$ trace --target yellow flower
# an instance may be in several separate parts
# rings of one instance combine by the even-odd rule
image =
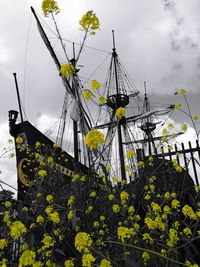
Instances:
[[[144,168],[145,164],[144,161],[141,161],[137,162],[138,169],[139,168]]]
[[[0,249],[3,250],[6,246],[7,248],[7,240],[5,239],[0,239]]]
[[[94,91],[98,90],[101,86],[101,84],[96,80],[92,80],[90,84],[91,87]]]
[[[145,251],[144,253],[143,251],[142,258],[142,259],[145,265],[147,264],[147,263],[150,259],[150,254],[149,253]]]
[[[178,233],[176,229],[170,228],[169,231],[169,239],[167,243],[168,246],[170,247],[174,247],[179,240]]]
[[[99,227],[99,222],[97,221],[96,220],[93,224],[94,229],[95,228]]]
[[[168,132],[166,128],[163,128],[162,133],[164,135],[166,135]]]
[[[45,213],[46,211],[47,215],[51,215],[49,214],[53,211],[53,207],[49,206],[45,209]]]
[[[53,196],[51,195],[47,195],[46,197],[46,201],[50,203],[54,202],[53,201]]]
[[[90,247],[91,246],[93,241],[92,240],[90,236],[90,235],[85,232],[81,232],[77,233],[77,234],[75,238],[75,249],[76,247],[77,251],[82,252],[82,250],[84,250]]]
[[[49,248],[54,246],[55,245],[55,241],[53,239],[50,235],[45,233],[44,236],[43,240],[41,241],[44,245],[43,244],[42,250],[45,250]]]
[[[24,232],[25,234],[27,230],[26,229],[25,225],[20,221],[17,221],[13,222],[10,226],[10,232],[11,238],[12,236],[15,240],[18,239]]]
[[[33,266],[34,262],[35,264],[36,253],[34,251],[30,250],[25,250],[21,255],[19,259],[19,267],[26,266]]]
[[[179,91],[179,95],[183,95],[187,94],[187,90],[184,89],[180,89]]]
[[[70,210],[68,213],[68,220],[71,221],[73,217],[73,210]]]
[[[188,237],[192,235],[192,233],[189,227],[187,227],[183,229],[183,233]]]
[[[73,206],[71,205],[75,202],[74,201],[75,198],[72,194],[68,200],[67,206],[68,205],[69,206]]]
[[[92,197],[96,197],[96,192],[94,191],[92,192],[91,192],[89,196]]]
[[[43,178],[43,177],[47,176],[47,174],[46,170],[39,170],[38,173],[39,176]]]
[[[84,89],[83,92],[83,98],[87,101],[88,101],[93,97],[93,93],[89,90],[88,89]]]
[[[122,191],[120,194],[120,197],[122,204],[125,204],[129,197],[129,195],[126,191]]]
[[[86,214],[88,214],[93,210],[93,206],[89,205],[86,210]]]
[[[87,145],[88,145],[90,149],[94,149],[97,148],[97,147],[105,142],[104,138],[104,134],[101,131],[97,130],[93,130],[89,131],[84,140]]]
[[[136,154],[134,150],[130,149],[128,149],[126,153],[126,157],[129,159],[130,159],[136,156]]]
[[[183,209],[182,207],[182,213],[186,216],[184,217],[189,217],[191,219],[197,220],[197,217],[193,209],[188,205],[184,205]]]
[[[143,240],[147,243],[153,244],[153,239],[150,235],[149,233],[144,233],[143,236]]]
[[[54,143],[53,146],[53,148],[58,148],[60,146],[56,143]]]
[[[68,78],[72,77],[75,73],[75,69],[73,65],[71,64],[63,64],[60,69],[60,71],[61,75],[67,78]]]
[[[134,232],[133,233],[132,229],[126,228],[128,227],[119,226],[117,230],[117,235],[119,240],[120,239],[123,243],[125,240],[126,239],[132,238],[131,237],[131,236]]]
[[[14,153],[10,153],[9,156],[9,158],[13,158],[14,157]]]
[[[64,262],[64,266],[67,267],[74,267],[74,265],[73,260],[67,260]]]
[[[118,204],[114,204],[112,207],[112,209],[114,213],[118,213],[120,210],[120,208]]]
[[[105,104],[107,100],[105,96],[101,95],[98,97],[98,101],[99,105]]]
[[[118,120],[120,120],[124,117],[126,116],[126,109],[124,107],[120,107],[116,110],[115,114]]]
[[[155,214],[159,214],[157,213],[161,212],[161,208],[160,205],[154,202],[152,202],[151,205],[152,209]]]
[[[109,201],[111,201],[116,197],[112,194],[108,194],[110,195],[108,197]]]
[[[167,192],[164,194],[164,198],[169,199],[171,196],[169,192]]]
[[[144,197],[144,199],[148,201],[149,200],[151,199],[151,196],[148,194],[147,193]]]
[[[146,217],[145,219],[145,223],[147,226],[149,230],[155,230],[156,229],[156,225],[154,221],[149,217]]]
[[[134,206],[131,205],[128,209],[128,213],[132,215],[134,214],[135,210]]]
[[[45,17],[47,17],[50,13],[54,13],[56,14],[60,12],[60,10],[57,5],[57,2],[54,0],[43,0],[42,5],[42,9]]]
[[[23,142],[23,138],[21,136],[17,136],[16,141],[17,144],[22,144]]]
[[[171,123],[168,123],[167,127],[171,129],[175,128],[173,127],[175,126]]]
[[[163,212],[166,214],[171,214],[171,211],[169,206],[165,205],[163,208]]]
[[[52,157],[48,157],[47,160],[48,163],[51,164],[53,163],[53,158]]]
[[[105,216],[101,215],[100,217],[100,221],[104,221],[105,220]]]
[[[106,259],[102,259],[100,263],[100,267],[112,267],[112,265],[110,261]]]
[[[60,220],[59,213],[55,211],[49,214],[49,218],[52,222],[56,224],[60,223]]]
[[[86,255],[85,253],[82,257],[82,266],[85,267],[91,267],[93,262],[95,262],[95,259],[92,254],[88,253]]]
[[[181,106],[181,104],[177,103],[176,103],[173,105],[175,110],[180,110]]]
[[[9,201],[5,201],[5,207],[8,208],[10,207],[12,203]]]
[[[182,167],[178,164],[176,159],[173,159],[173,165],[176,171],[178,172],[182,172],[183,171]]]
[[[198,120],[199,118],[200,117],[196,114],[192,114],[192,119],[194,120]]]
[[[0,260],[1,267],[7,267],[6,261],[7,261],[4,257],[1,262]]]
[[[172,208],[177,209],[180,207],[180,202],[178,200],[174,199],[171,204],[172,206]]]
[[[95,13],[92,12],[94,11],[87,11],[89,12],[85,13],[79,22],[80,25],[82,30],[83,30],[90,33],[92,35],[96,33],[95,30],[99,29],[100,24],[99,21],[99,20]]]
[[[172,192],[171,195],[172,198],[176,198],[176,193],[174,192]]]
[[[39,215],[36,220],[37,223],[43,223],[44,221],[44,217],[41,215]]]
[[[187,129],[187,125],[186,124],[182,124],[181,129],[181,130],[185,132]]]

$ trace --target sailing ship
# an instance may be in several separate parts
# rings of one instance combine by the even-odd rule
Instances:
[[[147,94],[146,83],[144,83],[145,96],[143,100],[139,95],[139,91],[134,89],[134,86],[119,59],[116,49],[114,31],[112,31],[113,45],[110,64],[107,76],[107,80],[104,86],[104,95],[106,100],[99,104],[90,101],[92,106],[88,108],[88,104],[82,96],[83,88],[76,65],[79,53],[77,59],[73,48],[73,58],[69,62],[76,70],[71,78],[67,78],[62,75],[60,75],[66,92],[57,136],[55,143],[59,146],[56,150],[58,160],[51,166],[59,172],[61,176],[66,176],[69,182],[71,178],[78,172],[84,175],[103,172],[107,180],[114,184],[124,182],[133,182],[134,187],[136,182],[145,172],[147,177],[153,173],[163,177],[162,182],[170,174],[174,172],[172,163],[163,164],[163,158],[156,157],[153,167],[157,169],[156,173],[148,162],[149,156],[158,155],[158,146],[155,142],[159,141],[162,145],[163,136],[156,137],[154,133],[160,121],[154,121],[159,117],[166,114],[170,115],[173,111],[174,107],[173,105],[163,108],[151,109],[150,103]],[[48,138],[34,127],[30,122],[24,121],[21,106],[17,82],[15,73],[14,73],[18,97],[21,120],[21,123],[16,124],[18,112],[13,110],[9,111],[9,122],[11,135],[15,138],[16,144],[16,152],[18,176],[18,199],[24,199],[24,194],[27,194],[34,176],[33,169],[37,167],[43,159],[53,152],[49,149],[54,147],[54,143]],[[67,104],[70,98],[73,103],[73,108],[70,116],[73,123],[73,156],[62,150],[66,122],[66,118],[69,113]],[[84,137],[91,130],[100,130],[104,131],[105,137],[105,141],[102,146],[91,150],[87,147],[84,141]],[[33,8],[31,7],[32,12],[35,18],[41,36],[60,74],[61,65],[61,64],[44,30],[40,21]],[[36,159],[28,159],[26,154],[28,149],[33,148],[40,151],[40,156]],[[185,187],[191,189],[194,184],[190,176],[187,176],[188,182],[185,182]],[[127,115],[123,114],[119,120],[116,116],[116,111],[120,108],[126,111]],[[59,39],[66,55],[64,43],[57,28]],[[141,162],[148,163],[148,168],[143,169],[139,166]],[[179,179],[175,179],[177,188],[183,186]],[[61,162],[60,157],[61,153],[68,162]],[[98,112],[87,112],[95,109],[98,106]],[[135,153],[134,157],[127,156],[128,153]],[[35,165],[30,169],[30,164]],[[135,109],[131,108],[135,103]],[[90,95],[94,94],[88,90]],[[169,135],[164,138],[172,137]],[[16,141],[21,138],[20,142]],[[144,181],[140,183],[144,185]],[[138,132],[140,135],[138,139]]]

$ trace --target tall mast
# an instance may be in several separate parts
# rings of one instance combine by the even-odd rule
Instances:
[[[78,124],[76,120],[73,120],[73,130],[74,146],[74,156],[75,160],[79,161],[79,153],[78,136]],[[74,93],[75,97],[78,94],[77,89],[78,91],[77,83],[77,79],[76,72],[74,78],[72,81],[72,86]],[[75,46],[73,42],[73,60],[72,58],[71,63],[74,67],[76,66],[75,53]]]
[[[112,57],[111,61],[113,61],[115,83],[116,89],[116,93],[110,95],[109,93],[107,100],[107,104],[112,110],[113,108],[113,112],[115,115],[116,110],[121,107],[125,107],[129,102],[129,98],[122,89],[119,85],[118,66],[118,54],[117,56],[115,45],[114,30],[112,31],[113,43],[113,48]],[[126,181],[126,174],[125,167],[124,156],[122,140],[122,131],[121,126],[123,118],[119,121],[117,125],[118,141],[118,149],[120,161],[121,175],[122,181]]]

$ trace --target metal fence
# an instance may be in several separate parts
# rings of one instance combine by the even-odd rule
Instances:
[[[185,143],[181,143],[178,148],[176,144],[172,147],[173,146],[168,146],[167,148],[161,147],[161,152],[157,153],[154,157],[167,159],[171,161],[173,161],[173,159],[176,159],[178,164],[185,169],[188,173],[194,180],[196,185],[199,185],[199,182],[198,177],[200,177],[200,149],[199,142],[197,139],[196,142],[195,147],[192,147],[192,145],[190,141],[189,141],[187,146]]]

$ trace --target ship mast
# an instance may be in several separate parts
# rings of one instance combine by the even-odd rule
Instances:
[[[123,88],[124,87],[120,87],[119,79],[118,66],[118,56],[116,52],[115,43],[114,30],[112,31],[113,41],[113,49],[111,61],[111,65],[113,64],[114,77],[115,79],[116,93],[110,95],[110,92],[108,92],[107,102],[107,106],[111,108],[113,110],[113,114],[115,114],[115,113],[118,108],[127,106],[129,103],[129,98],[126,92]],[[125,119],[126,118],[122,118],[117,124],[118,142],[118,146],[120,162],[121,171],[121,175],[122,181],[126,181],[126,173],[125,168],[124,155],[122,139],[122,131],[121,127],[122,123]]]

